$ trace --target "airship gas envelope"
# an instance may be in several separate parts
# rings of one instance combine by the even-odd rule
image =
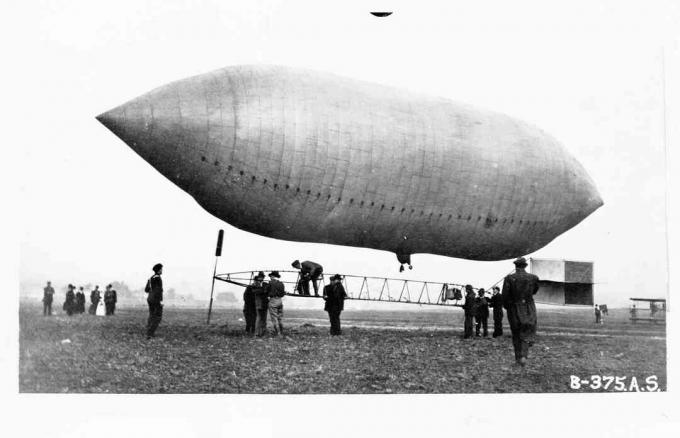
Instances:
[[[205,210],[238,228],[272,238],[343,245],[413,253],[428,253],[475,260],[502,260],[533,252],[579,223],[603,203],[588,173],[555,139],[536,128],[502,114],[484,111],[445,99],[430,97],[335,75],[276,66],[236,66],[170,83],[98,116],[98,120],[171,181],[191,195]]]

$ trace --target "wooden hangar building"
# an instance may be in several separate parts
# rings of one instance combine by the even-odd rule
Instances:
[[[594,305],[593,291],[594,279],[593,262],[574,261],[566,260],[530,258],[530,272],[539,277],[539,290],[535,296],[535,301],[541,303],[563,305]]]

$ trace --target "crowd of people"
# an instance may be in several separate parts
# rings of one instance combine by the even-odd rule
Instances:
[[[103,297],[98,285],[90,292],[90,305],[87,312],[92,315],[96,315],[100,302],[103,306],[102,314],[109,316],[114,314],[117,301],[117,292],[113,289],[110,283],[104,292]],[[76,286],[72,284],[68,284],[62,309],[68,316],[85,313],[86,302],[86,298],[83,286],[80,286],[76,292]],[[52,308],[55,292],[49,280],[43,290],[43,316],[51,316],[53,311]]]

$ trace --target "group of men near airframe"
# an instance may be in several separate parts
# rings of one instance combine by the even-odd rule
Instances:
[[[64,302],[62,308],[68,316],[85,313],[85,308],[86,300],[83,286],[80,286],[76,293],[76,287],[72,284],[68,284]],[[111,284],[106,286],[103,297],[105,309],[105,315],[109,316],[114,314],[117,301],[117,292],[113,289]],[[46,286],[43,290],[43,316],[52,316],[52,307],[55,292],[49,280]],[[88,314],[95,315],[98,306],[102,298],[101,292],[98,285],[90,292],[90,305],[88,309]]]
[[[261,337],[267,332],[267,315],[271,319],[274,335],[283,335],[283,304],[282,299],[286,293],[284,285],[280,280],[280,274],[277,270],[269,273],[269,282],[264,282],[265,274],[261,271],[253,277],[253,283],[247,286],[243,295],[244,305],[243,312],[246,325],[246,333]],[[330,335],[341,335],[340,315],[344,307],[344,301],[347,295],[342,283],[342,276],[336,274],[330,278],[330,284],[324,287],[322,296],[325,302],[324,310],[328,312],[330,323]],[[323,272],[322,266],[314,262],[308,261],[300,262],[296,259],[291,265],[300,270],[300,274],[296,289],[300,295],[310,295],[309,286],[310,281],[312,282],[315,296],[319,297],[318,282]]]
[[[471,285],[466,285],[466,297],[464,305],[464,339],[472,336],[473,319],[476,319],[476,335],[488,336],[487,322],[489,314],[489,307],[493,308],[494,328],[493,337],[502,336],[503,307],[505,308],[511,331],[516,363],[525,366],[528,356],[528,349],[532,345],[537,325],[537,316],[533,296],[538,290],[539,277],[526,272],[527,261],[521,257],[514,261],[516,271],[504,278],[502,292],[496,286],[490,299],[486,299],[484,290],[480,289],[476,297]],[[283,298],[286,292],[278,271],[268,273],[269,281],[265,282],[265,274],[261,270],[246,288],[243,295],[244,303],[243,311],[247,333],[260,337],[266,333],[267,315],[271,319],[274,335],[283,335]],[[162,318],[163,285],[161,277],[163,266],[159,263],[153,266],[154,275],[149,278],[145,287],[149,309],[146,334],[148,339],[154,337]],[[322,296],[325,302],[324,310],[328,312],[330,323],[330,335],[341,335],[340,317],[347,295],[342,283],[342,276],[336,274],[330,278],[330,283],[324,287]],[[297,259],[292,265],[301,271],[296,290],[300,295],[310,295],[308,282],[312,282],[315,296],[319,296],[318,282],[323,272],[322,266],[310,261],[300,263]],[[74,292],[75,286],[69,284],[63,308],[70,315],[84,312],[85,297],[82,286],[78,292]],[[104,297],[107,315],[113,315],[117,299],[115,291],[108,285]],[[51,315],[54,290],[49,281],[44,289],[44,315]],[[97,286],[91,293],[90,314],[95,312],[100,299],[99,290]]]
[[[502,291],[497,287],[492,288],[494,294],[487,300],[484,289],[479,289],[476,296],[471,285],[465,285],[466,295],[464,305],[464,339],[471,338],[474,318],[477,336],[488,336],[488,327],[489,307],[493,309],[494,330],[493,338],[502,336],[503,307],[506,309],[508,322],[511,330],[516,363],[523,366],[527,363],[529,347],[533,344],[537,326],[537,315],[533,296],[537,293],[539,286],[539,279],[536,275],[526,272],[527,262],[522,256],[514,261],[516,271],[504,278]],[[282,298],[286,293],[278,271],[269,272],[269,283],[264,282],[265,274],[261,270],[253,279],[253,283],[247,286],[243,294],[244,305],[243,312],[246,325],[246,333],[261,337],[266,333],[267,315],[271,318],[274,336],[283,334],[283,326],[282,322],[283,310]],[[330,331],[331,335],[341,335],[340,317],[347,294],[342,284],[342,276],[336,274],[330,278],[330,284],[324,287],[323,296],[325,303],[324,310],[328,312],[331,326]],[[301,270],[296,290],[301,295],[310,295],[309,282],[313,284],[315,296],[319,296],[318,289],[318,281],[323,272],[321,265],[310,261],[300,262],[296,259],[291,266]]]

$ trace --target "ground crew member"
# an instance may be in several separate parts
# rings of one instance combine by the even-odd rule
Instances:
[[[283,335],[283,326],[282,322],[283,314],[283,306],[282,299],[285,294],[285,288],[283,283],[279,281],[280,275],[278,271],[274,271],[269,274],[270,281],[267,288],[267,294],[269,299],[268,308],[270,317],[274,330],[274,335]]]
[[[84,313],[85,309],[85,298],[84,289],[81,285],[78,292],[75,295],[75,312],[80,314]]]
[[[630,310],[630,311],[631,318],[634,324],[636,322],[637,314],[637,309],[635,304],[633,304],[631,309]]]
[[[101,296],[99,289],[99,288],[98,284],[93,291],[92,290],[90,296],[91,304],[89,310],[89,314],[95,315]]]
[[[267,324],[268,302],[269,302],[267,289],[269,284],[264,283],[261,288],[254,288],[254,296],[256,313],[255,328],[257,337],[262,337],[266,332]]]
[[[502,336],[503,305],[502,296],[500,293],[500,289],[497,285],[492,288],[493,294],[490,300],[490,305],[493,309],[494,330],[493,335],[494,338]]]
[[[117,292],[112,289],[112,285],[110,284],[106,286],[106,290],[104,294],[104,301],[106,309],[105,315],[113,315],[115,311],[115,308],[117,300]]]
[[[147,296],[147,301],[149,309],[149,315],[147,323],[147,339],[155,337],[155,332],[161,321],[162,317],[162,312],[163,288],[161,275],[162,275],[163,264],[158,263],[152,267],[154,275],[148,279],[145,289]]]
[[[68,290],[66,294],[65,301],[63,305],[63,311],[64,309],[69,317],[74,313],[75,307],[75,296],[74,292],[75,286],[69,283]]]
[[[318,289],[318,281],[323,273],[323,268],[320,264],[310,261],[304,261],[300,264],[299,260],[295,260],[292,264],[293,267],[300,270],[300,278],[297,289],[301,295],[310,295],[309,288],[309,283],[311,279],[315,293],[315,296],[319,296]]]
[[[512,334],[516,363],[522,366],[526,364],[528,356],[528,349],[532,345],[537,326],[537,315],[533,296],[539,289],[539,279],[536,275],[525,272],[527,263],[524,257],[520,257],[513,262],[516,267],[516,272],[505,277],[502,292],[503,304],[507,311],[507,315]]]
[[[475,314],[475,295],[472,286],[468,284],[465,287],[466,292],[465,301],[463,306],[464,310],[464,334],[463,338],[466,339],[472,337],[473,318]]]
[[[601,311],[598,305],[596,303],[594,307],[595,317],[595,322],[596,324],[600,324],[602,323],[601,316]]]
[[[476,336],[480,336],[480,328],[483,328],[483,336],[486,337],[488,336],[488,325],[489,307],[488,302],[485,296],[485,290],[481,287],[478,292],[478,296],[475,301],[476,309],[475,315],[476,325]]]
[[[54,294],[55,293],[50,281],[48,281],[44,289],[43,300],[42,298],[43,304],[43,316],[52,316],[52,306]]]
[[[325,301],[324,310],[328,312],[331,327],[330,328],[330,335],[341,335],[341,328],[340,315],[344,307],[344,301],[347,296],[346,292],[342,284],[342,277],[338,274],[336,274],[330,278],[330,284],[324,287],[323,292],[323,298]]]
[[[262,282],[265,276],[264,272],[260,271],[253,279],[253,284],[246,287],[243,295],[244,305],[243,312],[246,325],[246,333],[251,335],[255,333],[256,312],[255,301],[255,290],[263,288]]]

